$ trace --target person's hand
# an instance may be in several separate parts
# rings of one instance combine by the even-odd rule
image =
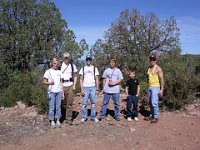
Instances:
[[[111,80],[109,80],[109,86],[114,86],[115,85],[113,81]]]
[[[50,85],[55,85],[53,84],[55,83],[53,79],[50,83]]]
[[[73,91],[75,91],[75,84],[73,87]]]
[[[161,98],[163,95],[163,90],[160,90],[159,95]]]
[[[64,94],[62,94],[61,100],[64,100]]]
[[[83,91],[81,91],[81,95],[84,96],[85,94],[85,92]]]
[[[99,90],[97,88],[96,92],[96,95],[99,95]]]

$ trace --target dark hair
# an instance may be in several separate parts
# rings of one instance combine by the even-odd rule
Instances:
[[[129,74],[132,72],[136,73],[136,70],[135,69],[131,69],[130,71],[129,69]]]
[[[116,58],[112,57],[109,59],[109,64],[112,60],[113,61],[116,63],[117,62]]]

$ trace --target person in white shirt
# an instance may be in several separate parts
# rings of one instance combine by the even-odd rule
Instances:
[[[51,68],[46,71],[44,75],[43,84],[48,85],[48,89],[49,107],[49,119],[51,123],[51,127],[53,128],[62,126],[59,120],[61,116],[61,99],[64,98],[63,87],[61,78],[61,74],[62,74],[60,70],[57,70],[58,64],[58,62],[56,58],[53,58],[50,64]],[[56,124],[55,122],[56,119]]]
[[[89,98],[90,98],[91,106],[91,121],[99,122],[98,121],[98,119],[96,117],[96,91],[99,91],[99,73],[97,68],[91,64],[92,59],[90,55],[86,56],[86,66],[85,66],[81,69],[79,73],[80,75],[80,82],[82,97],[82,117],[81,122],[85,122],[87,119],[87,112],[88,114],[87,107],[87,103]]]
[[[74,124],[73,123],[73,104],[75,96],[74,89],[75,91],[77,80],[77,69],[75,65],[71,62],[70,61],[70,54],[66,52],[63,55],[63,62],[61,66],[61,68],[63,83],[64,91],[65,99],[64,99],[62,104],[63,108],[63,115],[66,120],[66,123],[70,125]]]

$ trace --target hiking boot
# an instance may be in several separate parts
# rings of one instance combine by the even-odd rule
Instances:
[[[120,118],[115,118],[116,121],[120,121]]]
[[[157,123],[158,122],[158,118],[153,118],[151,121],[151,123]]]
[[[134,117],[134,119],[137,123],[138,121],[138,117]]]
[[[97,123],[98,122],[100,121],[96,118],[90,120],[93,121]]]
[[[54,129],[56,126],[55,121],[52,120],[50,126],[51,124],[51,128]]]
[[[56,127],[60,128],[61,126],[61,122],[60,124],[59,118],[56,122]]]
[[[144,120],[147,121],[151,121],[152,119],[152,117],[150,116],[146,117],[144,117]]]
[[[129,117],[126,119],[130,122],[132,120],[131,117]]]

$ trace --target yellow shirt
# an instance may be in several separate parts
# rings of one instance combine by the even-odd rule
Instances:
[[[148,81],[149,87],[160,87],[159,79],[158,75],[155,71],[155,70],[157,66],[156,64],[153,68],[149,68],[147,73],[148,75]]]

